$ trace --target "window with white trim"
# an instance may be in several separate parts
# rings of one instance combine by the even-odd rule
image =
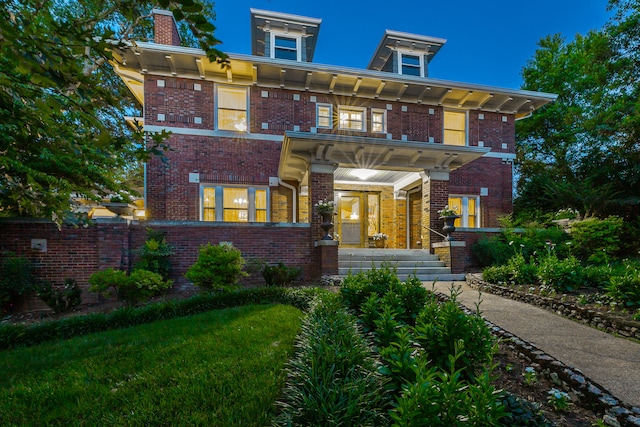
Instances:
[[[339,106],[339,130],[346,130],[366,132],[366,108],[362,107],[355,107]]]
[[[443,143],[447,145],[452,145],[467,146],[467,113],[463,111],[456,111],[444,110],[444,128]]]
[[[271,34],[271,57],[273,58],[297,61],[301,61],[300,37],[281,34],[273,32]]]
[[[422,55],[419,55],[398,51],[399,74],[404,75],[408,75],[422,77],[424,76],[424,59]]]
[[[208,221],[237,222],[267,222],[269,218],[268,199],[268,188],[233,186],[201,186],[201,221]]]
[[[240,132],[247,132],[248,128],[248,112],[247,105],[248,89],[244,87],[217,86],[216,99],[216,121],[218,130],[226,130]]]
[[[480,200],[479,196],[465,195],[450,195],[448,199],[448,206],[456,212],[461,217],[455,220],[454,226],[459,227],[476,228],[480,227]]]
[[[330,104],[325,104],[318,103],[316,106],[316,128],[333,128],[332,107],[334,107]]]
[[[371,131],[374,133],[387,133],[387,119],[386,121],[387,110],[383,109],[371,109]]]

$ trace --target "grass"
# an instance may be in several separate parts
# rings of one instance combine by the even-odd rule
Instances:
[[[284,365],[293,353],[293,342],[300,329],[301,311],[290,306],[278,305],[253,305],[213,311],[197,315],[59,341],[0,353],[0,425],[127,425],[164,425],[257,426],[269,424],[274,414],[273,402],[278,398],[285,381]]]

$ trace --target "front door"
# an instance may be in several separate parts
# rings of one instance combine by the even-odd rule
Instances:
[[[336,192],[337,199],[338,211],[336,230],[339,236],[340,244],[343,247],[368,247],[371,236],[379,231],[379,193],[372,193],[345,191]]]

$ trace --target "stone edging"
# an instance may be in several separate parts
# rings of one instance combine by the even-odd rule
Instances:
[[[517,348],[530,362],[540,364],[543,374],[548,376],[551,380],[565,391],[578,397],[589,407],[600,410],[604,413],[604,421],[607,425],[615,427],[640,427],[640,407],[631,407],[622,403],[603,387],[586,377],[581,371],[570,367],[541,350],[531,343],[516,336],[485,319],[494,334],[499,337],[507,340]],[[487,283],[472,275],[467,275],[467,282],[472,288],[504,296],[508,296],[493,291],[503,287]],[[466,313],[474,312],[465,308]],[[448,298],[441,293],[441,297]],[[518,292],[510,290],[514,293]]]
[[[509,287],[492,284],[484,281],[474,274],[467,274],[465,278],[467,283],[474,289],[509,298],[518,301],[537,306],[557,314],[563,315],[587,325],[613,334],[618,334],[624,337],[640,340],[640,322],[627,320],[617,316],[598,312],[594,310],[578,306],[551,298],[527,293]]]

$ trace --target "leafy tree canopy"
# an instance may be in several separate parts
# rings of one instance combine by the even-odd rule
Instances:
[[[215,28],[211,22],[215,17],[212,4],[202,0],[151,1],[135,0],[5,0],[0,3],[0,150],[0,216],[29,216],[51,218],[60,223],[70,208],[71,195],[93,198],[126,189],[125,176],[138,162],[163,151],[162,134],[144,143],[141,129],[129,129],[123,119],[124,115],[138,109],[120,79],[115,74],[109,62],[114,60],[109,47],[126,45],[130,40],[148,39],[152,33],[151,11],[155,8],[171,10],[180,27],[184,40],[204,50],[211,61],[225,62],[226,56],[214,48],[219,42],[213,35]]]
[[[538,211],[548,212],[570,207],[590,216],[615,215],[637,219],[640,209],[640,0],[610,0],[609,9],[614,13],[612,19],[600,30],[577,36],[569,43],[558,35],[547,36],[539,42],[539,49],[523,69],[524,89],[544,91],[559,94],[558,100],[525,120],[519,122],[517,128],[517,164],[519,176],[515,204],[516,212]]]

